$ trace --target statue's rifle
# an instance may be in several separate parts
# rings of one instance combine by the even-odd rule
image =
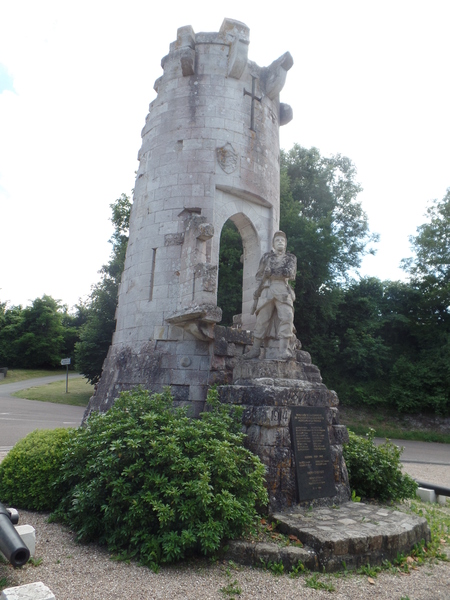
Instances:
[[[265,271],[262,279],[257,289],[254,294],[254,300],[251,311],[251,316],[255,313],[259,299],[265,284],[266,280],[270,278],[271,273],[266,273]]]

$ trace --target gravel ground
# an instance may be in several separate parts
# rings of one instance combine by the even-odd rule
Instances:
[[[72,535],[68,529],[57,524],[45,522],[47,515],[21,511],[21,521],[29,523],[35,527],[37,534],[36,557],[43,561],[37,568],[30,565],[14,571],[10,566],[0,566],[0,576],[5,574],[17,585],[41,581],[53,591],[57,600],[107,600],[129,598],[136,600],[194,600],[231,598],[219,590],[236,579],[241,590],[240,600],[261,599],[320,599],[324,598],[343,599],[374,599],[399,600],[407,597],[411,600],[448,600],[450,596],[450,562],[423,566],[409,575],[381,573],[370,584],[368,576],[352,575],[337,577],[333,575],[320,576],[320,580],[335,587],[335,591],[332,595],[327,591],[308,588],[304,576],[294,580],[285,575],[276,577],[269,572],[245,567],[231,570],[231,579],[227,572],[227,564],[210,564],[204,560],[194,561],[179,567],[163,567],[157,575],[145,567],[110,560],[108,553],[94,545],[84,546],[75,543]]]
[[[30,564],[14,571],[9,565],[0,565],[0,579],[6,575],[11,585],[20,585],[37,581],[41,581],[53,591],[57,600],[107,600],[129,598],[136,600],[179,600],[228,599],[232,596],[220,590],[236,580],[242,594],[233,596],[241,600],[260,599],[313,599],[332,598],[336,600],[350,599],[405,600],[450,600],[450,563],[441,562],[435,565],[428,564],[408,574],[382,572],[370,582],[368,576],[356,575],[338,576],[322,574],[319,579],[327,584],[332,584],[336,590],[330,595],[329,591],[312,589],[306,586],[306,577],[292,579],[286,575],[276,577],[269,572],[246,567],[230,568],[227,563],[211,564],[205,560],[199,560],[175,567],[163,567],[157,575],[145,567],[110,560],[108,553],[95,545],[84,546],[75,543],[74,536],[67,528],[55,523],[47,523],[47,514],[20,511],[20,523],[30,523],[36,530],[36,559],[43,559],[36,568]],[[432,481],[440,476],[441,468],[424,465],[406,464],[405,468],[411,475]],[[450,467],[443,467],[447,478]],[[450,547],[447,551],[450,557]]]

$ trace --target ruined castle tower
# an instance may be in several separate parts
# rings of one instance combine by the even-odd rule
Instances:
[[[272,235],[279,227],[279,127],[292,120],[292,109],[278,100],[293,60],[288,52],[267,67],[260,67],[248,59],[249,28],[241,22],[225,19],[219,32],[195,34],[191,26],[180,28],[167,56],[162,59],[163,75],[155,82],[156,98],[151,104],[142,133],[142,143],[130,222],[129,241],[116,314],[116,329],[97,391],[86,410],[107,410],[121,391],[140,384],[154,392],[170,384],[176,400],[190,402],[196,414],[202,409],[210,376],[215,324],[221,321],[221,309],[217,305],[217,285],[220,237],[223,225],[230,218],[237,226],[243,241],[243,283],[242,328],[251,329],[255,319],[250,315],[255,274],[261,255],[271,249]]]

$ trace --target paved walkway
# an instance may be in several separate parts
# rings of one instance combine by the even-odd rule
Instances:
[[[0,385],[0,452],[4,452],[11,448],[14,444],[35,429],[53,429],[61,427],[76,427],[80,425],[84,413],[85,407],[59,404],[21,399],[13,396],[11,394],[22,389],[43,385],[57,381],[65,380],[66,374],[30,379],[24,381]],[[79,374],[71,374],[68,379],[79,378]]]
[[[450,488],[450,444],[445,444],[405,440],[390,440],[396,445],[403,448],[401,459],[403,466],[403,470],[417,480],[428,483],[432,483]],[[378,444],[385,441],[384,439],[376,438],[374,442]]]

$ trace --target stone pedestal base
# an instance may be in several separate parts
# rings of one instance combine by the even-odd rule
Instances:
[[[311,357],[307,352],[297,351],[297,360],[286,361],[259,359],[247,360],[239,359],[233,371],[233,385],[219,386],[219,396],[222,402],[244,406],[243,424],[247,435],[246,446],[257,455],[266,466],[266,478],[271,510],[277,510],[297,504],[297,487],[295,471],[295,463],[289,425],[292,406],[326,407],[327,422],[336,494],[328,498],[318,498],[308,502],[308,505],[321,506],[340,504],[349,500],[350,492],[347,471],[343,457],[342,444],[348,440],[347,428],[339,423],[337,394],[326,387],[322,382],[318,368],[311,364]]]

